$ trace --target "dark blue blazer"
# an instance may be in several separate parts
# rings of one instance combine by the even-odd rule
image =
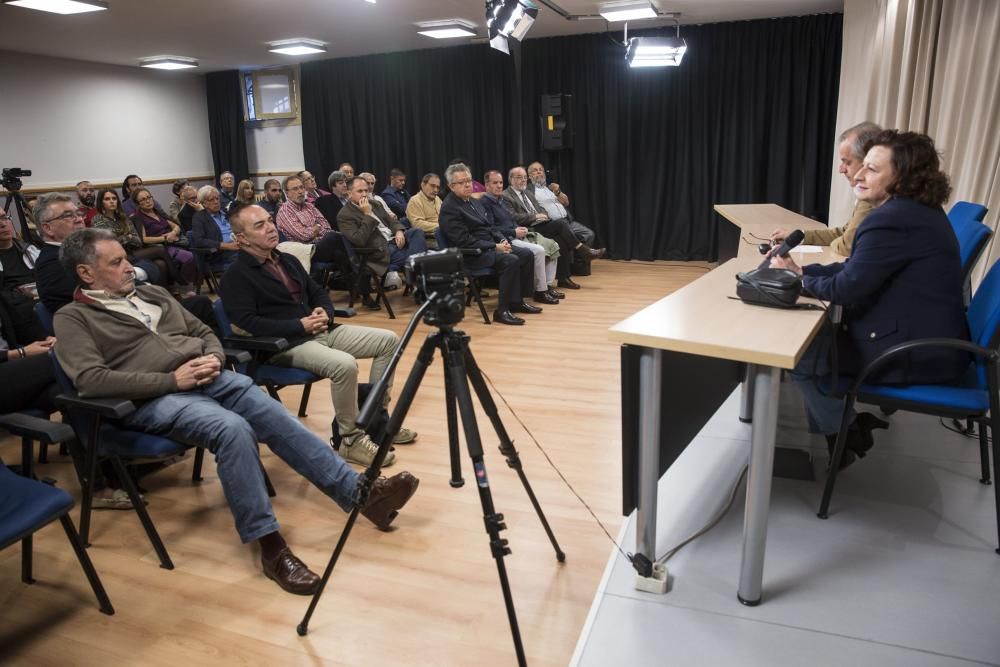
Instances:
[[[439,214],[439,223],[440,229],[450,247],[465,249],[481,249],[482,255],[475,257],[464,257],[464,263],[467,268],[478,269],[493,266],[496,244],[504,240],[503,235],[494,230],[481,203],[475,200],[464,201],[450,193],[443,202]]]
[[[212,249],[218,251],[220,245],[223,241],[222,231],[207,210],[200,210],[195,213],[192,220],[192,235],[191,246],[198,248],[203,248]],[[222,214],[228,218],[228,217],[223,209]]]
[[[396,190],[390,186],[381,191],[381,196],[388,205],[390,209],[400,220],[406,216],[406,208],[411,195],[405,190]]]
[[[485,210],[488,218],[494,230],[503,235],[508,241],[512,241],[517,238],[516,233],[517,224],[510,212],[503,203],[502,198],[498,197],[495,201],[488,193],[478,200],[480,204]]]
[[[803,287],[820,299],[844,306],[844,323],[838,334],[839,367],[846,373],[857,372],[889,347],[910,340],[935,337],[969,339],[969,334],[964,310],[961,264],[957,239],[943,209],[925,206],[908,198],[894,198],[872,211],[858,228],[850,258],[841,264],[804,266]],[[873,382],[906,384],[948,382],[961,376],[971,361],[966,353],[930,348],[903,355],[872,376]]]

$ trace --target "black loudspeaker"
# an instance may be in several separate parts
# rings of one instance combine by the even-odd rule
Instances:
[[[548,151],[555,151],[572,148],[573,144],[572,115],[572,95],[549,94],[541,96],[541,111],[540,122],[541,126],[542,148]]]

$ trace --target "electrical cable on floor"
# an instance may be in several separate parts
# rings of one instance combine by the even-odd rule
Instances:
[[[735,500],[738,491],[748,470],[748,465],[744,465],[736,481],[731,490],[729,498],[726,503],[708,523],[690,536],[665,552],[663,556],[660,557],[655,561],[662,564],[674,555],[682,548],[692,541],[706,533],[718,524],[731,508]]]
[[[546,460],[567,487],[586,509],[600,527],[607,537],[623,557],[631,563],[633,557],[620,546],[593,510],[576,490],[554,463],[548,454],[535,437],[531,431],[508,402],[504,395],[499,391],[487,373],[480,367],[480,372],[489,384],[492,391],[496,394],[525,431],[538,450],[542,453]]]
[[[634,556],[630,553],[626,553],[612,536],[593,510],[571,484],[555,464],[527,426],[498,389],[486,372],[480,366],[480,371],[493,391],[500,399],[521,426],[544,457],[566,486],[587,510],[611,542],[628,562],[632,563]],[[674,555],[677,551],[713,528],[725,515],[733,505],[738,491],[748,470],[748,465],[744,465],[732,489],[725,505],[708,523],[693,534],[666,552],[657,562],[662,563]]]
[[[973,430],[969,430],[958,420],[954,418],[950,420],[952,425],[949,425],[942,416],[939,420],[940,423],[945,429],[970,439],[979,439],[978,431]],[[992,437],[988,434],[987,439],[988,444],[992,442]],[[982,428],[982,424],[977,427]]]

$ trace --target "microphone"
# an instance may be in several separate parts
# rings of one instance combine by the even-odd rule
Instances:
[[[770,263],[771,257],[775,256],[786,257],[791,250],[802,242],[804,238],[804,232],[801,230],[795,230],[788,235],[780,246],[759,265],[759,269],[767,268]]]

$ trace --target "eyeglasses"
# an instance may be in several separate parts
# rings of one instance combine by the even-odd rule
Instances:
[[[472,183],[472,179],[464,179],[462,180],[454,180],[450,183],[453,185],[468,185]]]
[[[12,222],[12,219],[8,214],[4,213],[0,213],[0,222]]]
[[[46,220],[42,221],[43,224],[58,221],[66,221],[85,217],[76,210],[70,210],[72,211],[67,211],[60,215]]]

